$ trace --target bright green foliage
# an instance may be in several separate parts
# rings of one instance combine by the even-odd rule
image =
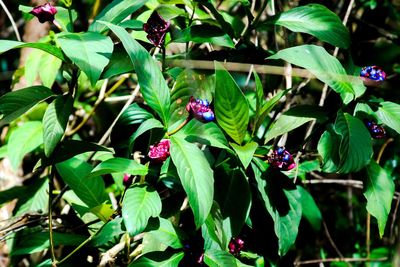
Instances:
[[[195,145],[188,142],[183,139],[173,136],[171,139],[171,157],[173,162],[176,167],[183,187],[188,197],[190,206],[194,214],[194,220],[197,228],[199,228],[205,221],[211,209],[214,193],[213,182],[214,184],[213,173],[202,151]]]
[[[160,215],[161,209],[161,200],[157,192],[152,188],[147,185],[143,184],[144,185],[137,185],[130,188],[126,191],[123,201],[122,216],[127,230],[131,236],[133,236],[143,231],[147,225],[148,221],[150,217],[156,217]]]
[[[221,63],[215,62],[216,73],[215,92],[215,114],[217,122],[223,129],[236,143],[241,144],[244,138],[247,128],[249,120],[249,112],[248,103],[243,93],[231,76],[224,68]]]
[[[88,178],[106,174],[117,173],[124,173],[134,175],[146,175],[148,171],[147,167],[138,163],[134,160],[132,160],[124,158],[111,158],[107,160],[102,162],[94,168],[88,176]]]
[[[381,167],[373,161],[371,161],[367,168],[366,186],[365,188],[364,195],[367,200],[367,204],[366,208],[371,215],[375,217],[378,222],[379,234],[381,239],[384,233],[387,220],[390,212],[392,200],[394,195],[394,185],[393,181],[387,171]]]

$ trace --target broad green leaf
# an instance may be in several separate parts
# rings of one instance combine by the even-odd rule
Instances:
[[[129,266],[130,267],[177,267],[184,256],[184,252],[179,252],[175,254],[171,254],[170,252],[156,252],[152,253],[149,253],[141,257],[137,260],[132,262]]]
[[[26,194],[31,190],[29,187],[30,186],[14,186],[14,187],[4,190],[0,191],[0,205],[1,205]]]
[[[279,92],[275,95],[269,100],[261,106],[257,114],[256,115],[256,125],[254,129],[254,132],[256,132],[264,121],[265,119],[272,110],[279,102],[279,100],[291,90],[292,89],[287,89]]]
[[[73,30],[73,26],[71,22],[71,20],[69,16],[69,12],[67,8],[62,8],[64,7],[57,6],[57,12],[55,15],[55,19],[59,25],[60,25],[63,30],[63,31],[72,32]],[[71,9],[70,11],[71,11],[72,22],[76,22],[75,21],[77,18],[77,13],[75,10]]]
[[[169,122],[170,113],[170,91],[157,63],[143,47],[135,40],[134,40],[124,28],[108,23],[103,23],[108,26],[121,41],[124,47],[128,53],[134,66],[134,68],[137,74],[141,92],[146,103],[154,110],[155,110],[160,117],[164,125],[167,126]]]
[[[143,231],[147,225],[150,217],[157,217],[161,212],[161,207],[162,203],[159,194],[155,190],[144,184],[140,185],[136,185],[128,189],[125,194],[122,204],[122,217],[123,217],[125,226],[130,235],[133,236]]]
[[[264,100],[264,90],[259,76],[255,70],[254,69],[253,73],[255,81],[256,97],[256,116],[257,118],[260,114],[261,105],[263,104]]]
[[[1,54],[12,49],[28,47],[37,49],[42,50],[64,61],[66,60],[61,50],[62,49],[57,48],[56,46],[44,43],[26,43],[17,41],[7,40],[0,40],[0,54]]]
[[[231,230],[233,236],[238,236],[249,214],[251,205],[251,195],[249,182],[247,180],[245,174],[241,168],[233,168],[227,164],[223,164],[215,170],[215,176],[219,178],[215,182],[215,189],[218,193],[215,197],[215,199],[219,204],[224,219],[228,219]]]
[[[102,204],[108,200],[107,194],[105,190],[105,186],[104,182],[101,177],[95,177],[87,178],[88,174],[92,171],[92,166],[88,163],[82,160],[76,158],[72,158],[68,160],[57,164],[56,165],[57,170],[63,180],[75,193],[89,208],[93,208]]]
[[[27,88],[11,92],[4,95],[0,98],[0,113],[2,117],[0,121],[0,127],[18,118],[37,104],[41,102],[54,95],[52,91],[46,87],[42,86],[33,86]]]
[[[91,245],[95,247],[101,246],[115,239],[119,240],[119,238],[124,232],[122,228],[122,217],[118,217],[108,222],[107,223],[93,238],[91,241]]]
[[[259,168],[256,164],[252,163],[252,167],[254,172],[257,183],[258,191],[260,192],[261,196],[264,201],[265,207],[272,218],[274,222],[274,230],[278,240],[279,249],[278,254],[282,257],[289,251],[290,247],[294,244],[297,237],[300,222],[302,214],[302,208],[300,200],[300,192],[295,188],[287,188],[283,187],[284,183],[282,180],[289,179],[279,172],[272,173],[267,173]],[[259,160],[261,165],[267,165],[265,163]],[[270,170],[265,166],[263,166],[268,172]],[[290,182],[286,183],[290,185]]]
[[[235,257],[229,253],[225,251],[221,250],[206,250],[204,254],[204,262],[210,267],[233,267],[237,266]]]
[[[148,119],[139,125],[139,126],[135,133],[130,137],[129,141],[130,145],[129,145],[131,149],[133,147],[133,143],[134,143],[137,137],[138,137],[147,131],[148,131],[155,128],[162,128],[164,127],[160,121],[156,119],[152,118]]]
[[[327,84],[336,92],[340,94],[344,104],[350,103],[355,98],[355,91],[352,84],[354,83],[358,86],[358,82],[354,82],[348,77],[345,70],[338,59],[329,54],[323,47],[312,45],[302,45],[281,50],[277,53],[267,59],[281,59],[298,66],[305,68],[315,75],[318,79]]]
[[[101,221],[105,223],[109,221],[112,216],[115,212],[111,204],[106,204],[104,203],[90,209],[90,213],[91,212],[98,217]]]
[[[340,143],[340,136],[334,132],[333,127],[329,127],[322,135],[318,143],[318,153],[322,156],[323,162],[322,167],[322,171],[328,173],[335,172],[338,170],[340,163],[339,151]]]
[[[171,121],[170,125],[175,122],[185,119],[188,115],[186,108],[187,103],[188,103],[191,96],[202,99],[212,102],[212,95],[214,91],[215,83],[214,75],[211,75],[204,72],[194,70],[190,68],[187,68],[180,73],[177,77],[172,89],[171,94],[171,105],[170,109],[171,115]]]
[[[30,233],[22,236],[22,238],[18,238],[13,250],[10,253],[14,255],[32,254],[33,253],[42,251],[50,247],[49,232],[45,231],[46,232],[42,232]],[[53,236],[54,246],[62,245],[65,246],[77,246],[81,244],[87,237],[79,235],[63,233],[55,232],[53,230]]]
[[[38,121],[30,121],[25,123],[21,126],[15,129],[11,134],[8,143],[8,157],[14,170],[18,168],[22,161],[24,156],[35,149],[43,143],[43,130],[42,123]]]
[[[196,227],[199,228],[205,221],[210,211],[213,202],[214,190],[213,186],[214,182],[213,176],[213,172],[202,151],[194,144],[192,144],[178,137],[172,136],[171,139],[171,146],[170,151],[172,160],[177,169],[182,185],[188,197],[190,206],[193,211]]]
[[[52,55],[44,52],[39,62],[41,67],[39,70],[39,76],[41,80],[43,85],[49,88],[51,88],[56,79],[57,75],[62,64],[62,62],[59,58],[55,57]]]
[[[199,142],[199,143],[211,146],[229,150],[228,143],[223,133],[219,127],[213,122],[203,123],[197,120],[193,119],[187,123],[177,134],[184,136],[185,140],[191,142]]]
[[[215,45],[222,46],[234,49],[235,45],[232,39],[220,28],[213,25],[209,25],[203,24],[201,25],[194,25],[187,28],[182,31],[173,41],[179,43],[193,42],[194,43],[210,43]]]
[[[215,88],[215,113],[217,122],[223,129],[236,143],[241,144],[245,136],[247,130],[249,119],[249,107],[245,96],[232,77],[219,62],[215,62],[216,75]]]
[[[312,120],[318,119],[319,120],[324,120],[325,118],[324,113],[320,109],[313,106],[296,106],[285,113],[279,117],[275,123],[270,128],[265,136],[265,144],[270,140],[280,135],[284,134],[293,130]]]
[[[211,1],[202,1],[201,4],[205,6],[211,13],[215,19],[220,25],[222,30],[224,30],[232,39],[234,35],[234,31],[232,26],[217,9]]]
[[[135,71],[129,56],[122,46],[123,45],[115,45],[114,48],[113,52],[108,65],[105,68],[102,74],[100,79],[104,79],[113,77],[122,74]]]
[[[134,20],[130,19],[132,20],[127,20],[123,21],[117,25],[120,26],[124,28],[132,29],[138,31],[143,30],[143,25],[145,24],[141,21],[137,20]],[[163,18],[165,19],[164,16]]]
[[[113,50],[113,43],[110,37],[104,36],[98,33],[92,32],[87,32],[83,33],[63,33],[58,35],[58,41],[63,51],[71,60],[74,63],[86,74],[90,81],[92,86],[94,86],[98,80],[103,70],[108,63]],[[78,47],[81,49],[76,49]]]
[[[68,121],[70,115],[72,111],[73,103],[73,99],[71,95],[67,95],[63,96],[61,95],[56,98],[53,102],[49,104],[43,117],[43,132],[44,148],[45,154],[48,158],[50,156],[62,138],[64,134]]]
[[[46,166],[64,161],[69,159],[77,155],[88,152],[93,151],[102,151],[106,152],[113,153],[113,151],[103,146],[98,145],[98,144],[85,141],[77,140],[63,140],[58,144],[51,157],[51,158],[42,159],[42,166]]]
[[[98,21],[105,21],[110,23],[117,24],[124,20],[126,18],[144,5],[148,0],[114,0],[103,9],[95,18],[93,23],[89,27],[89,31],[98,32],[103,32],[108,28],[103,24]]]
[[[354,117],[347,113],[339,112],[334,126],[335,131],[341,138],[339,150],[340,164],[337,172],[342,173],[348,173],[357,171],[366,166],[369,162],[373,153],[371,138],[369,133],[362,121]]]
[[[159,218],[160,224],[158,229],[145,233],[145,236],[151,236],[159,242],[163,244],[172,248],[177,249],[182,248],[183,246],[179,238],[178,232],[177,231],[173,225],[169,220],[163,218]]]
[[[219,249],[226,250],[228,243],[228,238],[224,230],[223,223],[223,218],[218,204],[214,202],[210,213],[205,222],[202,226],[202,234],[204,241],[204,249]]]
[[[350,37],[349,32],[338,16],[323,5],[315,4],[310,4],[304,6],[296,7],[273,17],[265,24],[274,24],[286,27],[292,31],[297,32],[307,33],[314,36],[322,41],[327,42],[335,46],[346,49],[350,46]]]
[[[302,208],[302,213],[303,215],[315,230],[319,231],[321,227],[322,220],[322,216],[320,211],[313,198],[309,192],[302,187],[297,185],[297,189],[300,194],[300,200]]]
[[[148,166],[142,165],[134,160],[125,158],[112,158],[102,162],[95,167],[88,176],[87,178],[89,178],[106,174],[117,173],[125,173],[133,175],[146,175],[148,171]]]
[[[14,212],[15,216],[19,216],[29,212],[38,213],[36,212],[46,213],[48,208],[48,179],[42,178],[34,182],[33,184],[29,185],[29,190],[28,190],[18,197],[19,199],[15,208],[14,207]]]
[[[258,144],[257,143],[252,141],[242,146],[238,145],[234,143],[230,143],[230,144],[238,156],[245,169],[247,168],[251,161],[256,150],[258,146]]]
[[[391,205],[394,194],[395,186],[393,180],[388,172],[372,160],[367,167],[367,178],[365,190],[364,195],[367,200],[367,204],[366,208],[369,213],[377,219],[380,237],[382,238],[385,228],[388,217],[390,213]]]
[[[385,124],[400,134],[400,105],[392,102],[386,101],[387,102],[383,102],[379,103],[379,107],[377,112],[376,113],[377,117]]]

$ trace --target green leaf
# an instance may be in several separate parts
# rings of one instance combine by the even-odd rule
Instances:
[[[255,81],[256,93],[256,116],[257,118],[260,114],[261,105],[263,104],[264,100],[264,91],[261,80],[260,80],[259,76],[255,70],[254,69],[253,73]]]
[[[157,112],[165,126],[168,125],[170,114],[170,92],[167,84],[156,62],[144,48],[135,40],[134,40],[124,28],[108,23],[103,23],[108,26],[121,41],[124,47],[128,53],[134,66],[135,70],[137,74],[141,92],[145,101],[151,108]]]
[[[42,86],[34,86],[11,92],[4,95],[0,98],[0,112],[3,116],[0,121],[0,127],[18,118],[26,112],[37,104],[41,102],[54,95],[52,91],[46,87]]]
[[[99,21],[105,21],[110,23],[117,24],[124,20],[126,18],[144,5],[148,0],[114,0],[103,9],[95,18],[93,23],[89,27],[89,31],[98,32],[103,32],[108,28],[103,24]]]
[[[140,185],[136,185],[128,189],[125,194],[122,204],[122,216],[127,230],[131,236],[133,236],[143,231],[147,225],[150,217],[157,217],[161,212],[161,207],[162,203],[159,194],[155,190],[144,184]]]
[[[265,144],[270,140],[278,136],[286,133],[295,129],[312,120],[319,119],[324,121],[324,113],[320,109],[313,106],[296,106],[285,113],[279,117],[275,123],[270,128],[265,136]]]
[[[213,176],[213,172],[202,151],[194,144],[192,144],[178,137],[172,136],[171,139],[171,145],[170,152],[172,160],[177,169],[182,185],[188,197],[189,203],[194,214],[194,218],[197,229],[204,223],[210,211],[213,202],[214,190],[213,186],[214,182]]]
[[[228,244],[228,238],[224,230],[223,223],[224,223],[222,215],[218,204],[214,202],[211,210],[205,222],[202,226],[202,235],[204,239],[204,249],[220,249],[225,250]]]
[[[145,236],[151,236],[155,239],[159,241],[161,243],[172,248],[177,249],[182,248],[183,246],[179,238],[179,236],[177,230],[169,220],[163,218],[159,218],[160,224],[158,229],[145,233]]]
[[[393,181],[388,172],[372,160],[367,167],[367,178],[365,190],[364,195],[367,200],[367,204],[366,208],[369,213],[377,219],[380,237],[382,238],[385,228],[388,217],[390,213],[391,205],[394,194],[395,186]]]
[[[141,123],[135,133],[130,137],[129,142],[130,143],[129,147],[132,149],[134,143],[137,137],[138,137],[147,131],[148,131],[155,128],[162,128],[164,127],[160,121],[156,119],[152,118],[150,118]]]
[[[170,252],[155,252],[153,253],[148,253],[137,260],[132,262],[129,266],[130,267],[177,267],[184,256],[184,252],[179,252],[175,254],[171,254]]]
[[[49,104],[43,117],[43,126],[44,130],[43,132],[44,148],[45,154],[48,158],[51,155],[55,148],[62,138],[64,134],[68,121],[70,115],[72,111],[73,103],[73,99],[71,95],[66,95],[64,96],[58,96],[53,102]]]
[[[252,167],[256,178],[258,190],[260,192],[261,196],[264,201],[265,207],[272,218],[274,222],[274,227],[275,233],[278,238],[279,249],[278,254],[282,257],[288,252],[290,248],[295,242],[298,233],[302,212],[302,208],[300,200],[300,193],[291,183],[286,176],[279,172],[267,169],[267,172],[261,170],[252,162]],[[261,165],[266,165],[266,163],[259,160]]]
[[[103,70],[108,63],[113,50],[113,43],[110,37],[104,36],[98,33],[92,32],[86,32],[82,33],[64,33],[58,35],[58,41],[63,51],[71,60],[74,63],[86,74],[90,81],[92,86],[94,86],[98,80]],[[76,49],[78,47],[81,49]]]
[[[64,161],[69,159],[75,156],[86,152],[95,151],[103,151],[113,153],[113,151],[103,146],[98,145],[90,142],[78,140],[64,140],[58,144],[51,157],[51,158],[42,159],[42,166],[46,166]]]
[[[192,42],[201,44],[204,43],[210,43],[216,45],[230,48],[234,48],[235,45],[231,38],[220,28],[213,25],[209,25],[204,24],[200,25],[194,25],[187,28],[180,32],[176,39],[173,39],[174,42],[181,43]]]
[[[230,150],[228,143],[223,133],[219,127],[213,122],[203,123],[197,120],[190,120],[176,135],[183,135],[186,141],[192,142],[197,142],[214,147]]]
[[[134,160],[125,158],[112,158],[102,162],[95,167],[88,176],[87,178],[89,178],[106,174],[117,173],[125,173],[133,175],[140,175],[142,176],[147,174],[148,170],[147,166],[142,165]]]
[[[341,140],[339,150],[340,163],[337,171],[340,173],[348,173],[357,171],[366,166],[369,162],[373,153],[370,135],[363,122],[347,113],[339,112],[334,127],[336,133],[340,136]]]
[[[333,127],[329,127],[322,135],[318,143],[318,147],[317,148],[318,152],[322,157],[323,161],[322,170],[327,173],[335,172],[338,170],[340,163],[339,152],[340,140],[340,136],[334,132]]]
[[[25,123],[21,126],[15,129],[11,134],[8,143],[8,156],[10,160],[12,166],[15,171],[18,168],[22,161],[24,156],[35,149],[43,143],[43,130],[42,123],[38,121],[30,121]]]
[[[38,212],[42,213],[46,213],[48,208],[48,180],[44,178],[36,180],[33,184],[29,185],[29,187],[23,194],[18,197],[19,199],[16,206],[13,211],[15,216],[19,216],[29,212],[38,213]]]
[[[302,208],[302,214],[316,231],[319,231],[321,227],[322,220],[322,216],[320,211],[313,198],[309,192],[302,187],[297,185],[297,189],[300,194],[300,200]]]
[[[101,177],[96,177],[86,178],[92,170],[92,166],[88,163],[82,160],[76,158],[72,158],[68,160],[57,164],[56,165],[57,170],[61,177],[64,181],[75,193],[89,208],[93,208],[102,204],[108,200],[107,194],[105,190],[105,186],[104,182]]]
[[[244,167],[246,169],[250,163],[256,150],[258,146],[258,144],[257,143],[252,141],[252,142],[247,143],[246,145],[240,146],[234,143],[230,143],[230,144],[238,156]]]
[[[18,198],[26,194],[31,190],[29,187],[30,186],[14,186],[12,188],[0,191],[0,205],[11,201],[14,199]]]
[[[249,120],[249,106],[245,96],[232,77],[224,68],[221,63],[215,62],[216,75],[215,94],[215,113],[217,122],[223,129],[236,143],[241,144],[245,136]]]
[[[115,45],[113,52],[108,65],[105,68],[102,74],[100,79],[104,79],[113,77],[122,74],[135,71],[129,56],[125,50],[126,49],[123,49],[122,45]]]
[[[349,79],[345,70],[337,58],[330,55],[323,47],[312,45],[302,45],[281,50],[267,59],[281,59],[298,66],[305,68],[315,75],[318,79],[327,84],[336,92],[339,93],[344,103],[347,104],[353,100],[355,96],[355,91],[352,84],[358,85],[356,78]]]
[[[95,247],[98,247],[103,245],[113,240],[114,239],[118,239],[124,232],[122,229],[122,217],[118,217],[106,223],[99,232],[92,239],[90,244]]]
[[[204,254],[204,261],[208,266],[213,267],[233,267],[237,266],[236,262],[235,257],[227,252],[222,250],[206,250]]]
[[[387,101],[385,102],[381,102],[377,112],[376,113],[377,117],[385,124],[400,134],[400,119],[399,121],[400,115],[400,105],[392,102]]]
[[[51,88],[56,79],[57,75],[62,64],[62,61],[59,59],[50,54],[44,53],[42,53],[42,56],[39,62],[40,66],[39,71],[39,76],[41,80],[43,85],[49,88]],[[25,70],[26,72],[26,67]]]
[[[26,43],[17,41],[7,40],[0,40],[0,54],[1,54],[12,49],[28,47],[37,49],[42,50],[64,61],[66,60],[61,50],[62,49],[57,48],[56,46],[44,43]]]
[[[327,42],[337,47],[347,49],[350,45],[350,37],[349,32],[338,16],[323,5],[315,4],[310,4],[308,5],[302,6],[295,8],[289,10],[271,18],[266,24],[274,24],[286,27],[287,28],[294,32],[298,32],[307,33],[314,36],[322,41]],[[262,28],[262,25],[258,26]]]
[[[67,8],[62,8],[64,7],[57,6],[57,12],[55,15],[55,19],[60,26],[64,30],[62,31],[71,32],[73,31],[73,26],[71,22],[71,20],[69,16],[69,12]],[[75,10],[71,9],[71,13],[72,21],[74,23],[77,18],[77,13]]]
[[[45,231],[46,232],[39,232],[22,235],[23,238],[17,239],[17,243],[13,246],[16,248],[9,252],[13,255],[17,255],[30,254],[42,251],[50,247],[49,232]],[[55,232],[53,232],[53,238],[54,246],[62,245],[65,246],[77,246],[85,241],[86,237],[79,235]]]
[[[241,168],[233,168],[227,164],[223,164],[215,170],[215,176],[219,178],[215,182],[215,189],[218,193],[215,197],[216,201],[218,202],[224,219],[228,219],[233,237],[239,235],[249,214],[252,200],[251,199],[251,194],[249,182],[247,180],[245,174]]]

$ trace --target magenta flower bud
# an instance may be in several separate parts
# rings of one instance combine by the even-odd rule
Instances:
[[[164,161],[168,158],[170,154],[169,150],[170,146],[170,140],[168,139],[163,139],[158,143],[154,145],[150,146],[148,156],[155,161],[159,162],[163,162]]]
[[[214,112],[212,110],[209,105],[209,103],[207,100],[197,99],[195,99],[192,95],[189,100],[189,102],[186,106],[186,110],[188,111],[190,115],[199,120],[205,122],[213,121],[215,118]]]
[[[52,22],[54,21],[54,17],[57,12],[57,9],[49,3],[47,3],[42,5],[34,7],[30,12],[33,15],[37,17],[40,23],[48,22]]]
[[[288,171],[296,167],[296,164],[292,155],[283,147],[278,147],[278,148],[272,151],[268,157],[268,162],[274,167],[280,169],[284,171]]]
[[[170,24],[170,22],[165,21],[155,10],[151,15],[149,19],[147,21],[143,26],[143,30],[148,34],[147,37],[150,42],[155,46],[159,47],[160,46],[164,43],[166,33],[168,32]]]
[[[124,174],[123,180],[123,184],[125,187],[129,187],[132,183],[133,179],[133,176],[129,174]]]
[[[244,246],[244,241],[242,239],[238,238],[232,238],[229,244],[228,245],[229,252],[233,255],[238,256],[243,248]]]

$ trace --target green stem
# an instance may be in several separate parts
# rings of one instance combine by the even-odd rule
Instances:
[[[49,230],[49,236],[51,255],[52,259],[52,263],[55,264],[57,261],[55,256],[54,247],[53,231],[52,218],[52,212],[53,194],[54,186],[53,179],[55,175],[55,167],[53,166],[51,166],[51,173],[49,179],[49,189],[48,210]]]
[[[164,43],[161,48],[162,50],[162,72],[164,72],[166,68],[166,49]]]
[[[68,13],[69,19],[71,26],[71,31],[74,32],[74,24],[72,16],[72,12],[71,5],[69,5],[68,8]]]
[[[169,132],[165,135],[170,136],[171,136],[176,133],[181,129],[190,121],[191,117],[190,114],[178,127],[170,132]]]

